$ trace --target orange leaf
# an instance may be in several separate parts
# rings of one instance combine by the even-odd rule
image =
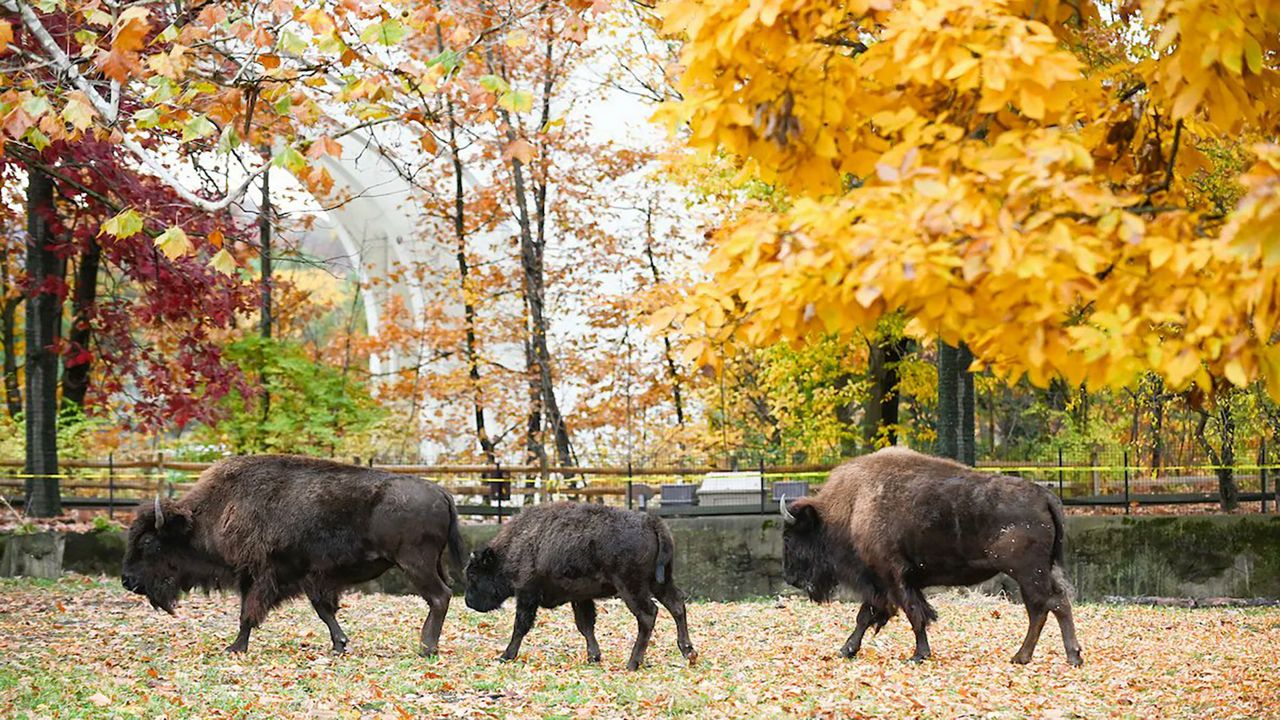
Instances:
[[[224,243],[224,235],[220,230],[215,229],[209,233],[208,240],[211,245],[216,248],[222,248]]]
[[[532,160],[535,150],[531,144],[522,139],[517,139],[508,145],[504,152],[504,157],[509,159],[513,158],[523,163],[527,164]]]
[[[313,159],[317,159],[323,156],[329,156],[337,158],[342,156],[342,147],[336,140],[327,136],[322,136],[314,140],[307,152],[307,156]]]
[[[13,32],[12,27],[8,21],[0,20],[0,52],[3,52],[13,40]]]
[[[123,83],[127,81],[131,70],[134,64],[133,59],[129,53],[114,49],[110,51],[102,50],[94,60],[95,66],[110,78]]]

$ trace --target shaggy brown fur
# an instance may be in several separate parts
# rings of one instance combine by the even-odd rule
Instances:
[[[1012,661],[1029,663],[1049,611],[1059,622],[1069,663],[1079,665],[1082,661],[1074,629],[1068,585],[1063,574],[1063,513],[1058,499],[1048,490],[1024,480],[978,472],[962,464],[900,448],[887,448],[836,467],[817,496],[794,501],[785,511],[791,516],[784,531],[784,572],[787,582],[804,590],[816,601],[826,601],[838,585],[853,589],[863,600],[855,629],[841,651],[847,658],[856,655],[868,626],[879,630],[901,607],[916,635],[915,661],[930,656],[926,627],[937,616],[921,591],[928,586],[971,585],[1005,572],[1019,584],[1030,622],[1025,641]]]
[[[290,598],[305,594],[329,630],[335,652],[343,652],[348,641],[336,619],[341,589],[376,578],[392,566],[402,568],[431,608],[421,634],[421,651],[434,655],[451,595],[443,560],[447,548],[456,566],[461,566],[462,543],[453,498],[438,486],[417,478],[312,458],[268,455],[228,458],[204,471],[195,486],[181,500],[159,500],[160,518],[150,504],[141,509],[131,526],[122,581],[127,590],[146,595],[154,606],[171,613],[179,595],[194,588],[235,589],[241,594],[240,632],[228,651],[244,652],[251,632],[274,606]]]
[[[652,598],[657,598],[671,613],[676,623],[678,648],[691,663],[698,657],[689,639],[684,598],[672,579],[674,543],[666,523],[651,515],[598,505],[563,502],[532,507],[520,513],[485,547],[473,553],[467,568],[466,605],[483,613],[496,609],[513,594],[517,603],[513,634],[501,660],[515,660],[524,637],[532,627],[538,607],[549,608],[572,602],[577,627],[586,640],[589,662],[600,662],[600,650],[594,634],[596,611],[594,599],[619,596],[636,618],[639,630],[627,667],[634,671],[640,665],[658,614]]]

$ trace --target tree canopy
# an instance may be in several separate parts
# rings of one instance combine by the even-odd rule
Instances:
[[[974,0],[672,0],[661,7],[665,31],[684,40],[678,87],[683,97],[659,113],[677,128],[687,126],[690,146],[738,158],[741,178],[758,178],[785,191],[786,203],[748,205],[718,231],[707,267],[710,278],[679,308],[690,325],[709,329],[710,341],[691,350],[711,362],[718,342],[765,344],[828,333],[870,332],[884,315],[901,311],[909,317],[908,333],[969,345],[979,366],[1044,385],[1057,376],[1093,387],[1130,385],[1150,370],[1176,389],[1265,380],[1272,394],[1280,394],[1280,350],[1271,342],[1280,328],[1280,144],[1280,8],[1271,2]]]

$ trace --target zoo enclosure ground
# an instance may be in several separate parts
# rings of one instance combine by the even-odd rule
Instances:
[[[546,718],[619,717],[1215,718],[1280,718],[1280,609],[1180,609],[1082,604],[1076,612],[1087,664],[1079,670],[1066,666],[1056,626],[1049,624],[1031,666],[1009,664],[1026,627],[1022,608],[994,598],[951,593],[932,599],[941,616],[931,635],[936,658],[918,667],[904,661],[911,651],[910,630],[901,616],[868,642],[857,660],[841,660],[836,652],[852,627],[856,605],[819,606],[799,598],[753,602],[690,604],[690,624],[702,661],[689,668],[676,650],[671,617],[661,613],[645,666],[635,675],[622,669],[636,628],[630,614],[616,601],[602,603],[598,632],[604,654],[603,665],[588,665],[568,607],[542,612],[518,662],[496,662],[510,630],[512,610],[480,615],[455,602],[445,629],[440,658],[426,661],[412,654],[426,605],[418,598],[354,594],[344,597],[341,619],[353,642],[347,656],[330,656],[326,632],[305,601],[290,603],[270,616],[245,655],[229,657],[222,649],[235,633],[237,609],[235,597],[194,595],[179,606],[176,619],[150,609],[143,598],[126,593],[114,579],[69,576],[59,581],[0,580],[0,718],[199,717],[237,718],[462,717]]]

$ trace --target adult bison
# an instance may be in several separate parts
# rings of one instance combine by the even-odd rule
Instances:
[[[429,613],[421,632],[421,652],[427,656],[435,654],[451,595],[443,560],[447,549],[455,566],[461,567],[462,544],[454,501],[444,489],[420,479],[320,459],[271,455],[228,458],[209,467],[185,496],[178,500],[159,499],[138,513],[130,529],[122,582],[129,591],[145,595],[154,607],[171,613],[180,595],[193,589],[237,589],[241,597],[240,632],[227,651],[245,652],[251,632],[275,605],[304,593],[328,629],[335,652],[344,652],[348,639],[335,619],[342,588],[376,578],[392,566],[400,566],[429,605]]]
[[[520,513],[486,546],[472,553],[466,569],[467,585],[465,599],[467,606],[482,613],[498,609],[507,598],[516,596],[516,612],[512,637],[500,659],[508,661],[516,659],[525,634],[532,628],[538,607],[551,608],[571,602],[577,627],[586,640],[589,663],[602,659],[594,632],[596,613],[594,600],[618,595],[637,619],[638,632],[627,667],[635,671],[640,665],[658,614],[652,599],[656,597],[672,615],[677,627],[677,646],[691,664],[698,658],[689,638],[683,597],[672,578],[674,542],[663,521],[647,514],[596,505],[565,502],[534,506]]]
[[[837,466],[817,496],[779,504],[784,521],[784,577],[819,603],[828,600],[838,585],[856,592],[862,601],[854,630],[840,652],[846,657],[856,656],[868,626],[880,630],[900,607],[912,625],[916,641],[915,662],[931,656],[926,627],[937,616],[921,591],[928,586],[974,585],[1004,571],[1018,583],[1029,617],[1029,629],[1021,647],[1011,660],[1016,663],[1029,663],[1049,611],[1058,619],[1069,664],[1082,665],[1081,650],[1074,630],[1069,587],[1063,575],[1063,513],[1058,499],[1048,490],[1024,480],[977,472],[969,467],[902,448],[887,448]]]

